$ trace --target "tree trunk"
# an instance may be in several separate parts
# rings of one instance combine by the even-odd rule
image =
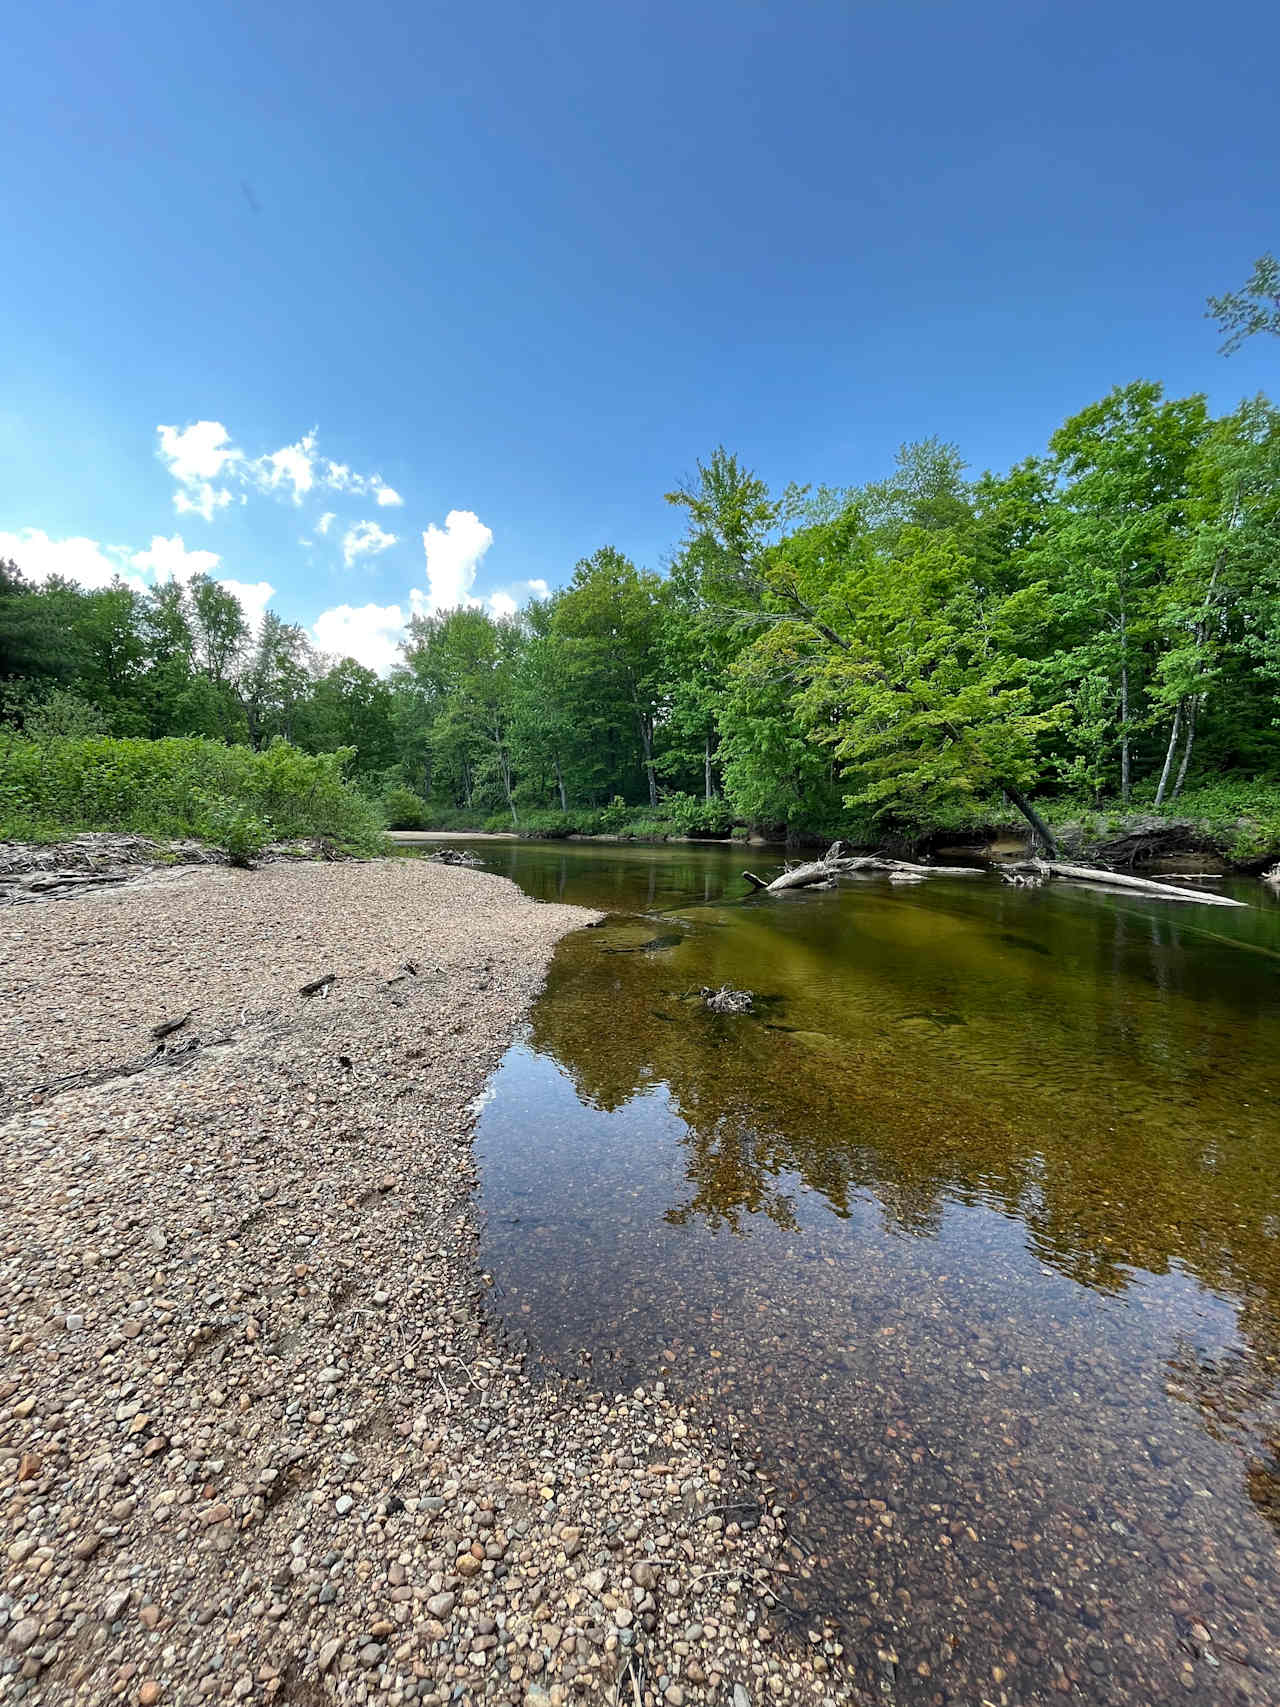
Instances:
[[[704,750],[704,797],[707,802],[714,800],[712,761],[711,735],[709,730],[705,735]]]
[[[1058,851],[1056,841],[1047,825],[1026,796],[1010,783],[1001,784],[1002,791],[1010,802],[1026,820],[1031,827],[1036,838],[1044,848],[1051,858],[1056,858]]]
[[[1122,609],[1121,618],[1121,641],[1122,651],[1120,697],[1121,735],[1121,786],[1122,802],[1127,805],[1131,795],[1131,746],[1129,728],[1129,680],[1125,618]]]
[[[1175,708],[1166,755],[1154,802],[1154,806],[1157,811],[1162,805],[1167,788],[1175,751],[1181,731],[1183,703],[1180,699]]]
[[[644,766],[647,780],[650,808],[656,808],[658,801],[656,779],[652,757],[652,729],[645,718],[641,715],[639,722],[644,759]]]
[[[1200,696],[1192,696],[1188,707],[1186,739],[1182,758],[1171,798],[1176,799],[1181,792],[1186,776],[1195,738],[1199,702]]]
[[[555,778],[559,794],[561,810],[567,813],[568,809],[566,788],[559,760],[557,756],[553,761]]]

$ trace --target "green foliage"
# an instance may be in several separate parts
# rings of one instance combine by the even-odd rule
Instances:
[[[1259,333],[1280,334],[1280,263],[1273,254],[1267,253],[1258,259],[1249,278],[1240,290],[1208,299],[1207,316],[1217,322],[1220,331],[1226,334],[1220,353],[1233,354],[1249,338]]]
[[[401,665],[385,681],[353,660],[318,657],[302,630],[269,612],[254,635],[227,589],[203,577],[140,594],[123,583],[90,592],[55,580],[33,587],[12,564],[0,564],[0,726],[34,738],[43,751],[78,736],[193,738],[249,767],[229,783],[235,808],[281,832],[279,808],[257,796],[282,736],[293,757],[340,753],[364,822],[561,835],[724,835],[737,823],[796,838],[903,836],[1020,816],[1037,830],[1063,806],[1185,805],[1205,777],[1247,779],[1280,771],[1280,413],[1263,397],[1214,419],[1203,396],[1167,398],[1158,384],[1137,380],[1072,414],[1041,453],[973,479],[958,448],[934,436],[901,446],[886,476],[861,485],[791,486],[780,496],[723,446],[667,495],[687,526],[662,576],[606,545],[577,562],[567,586],[508,619],[473,605],[413,618]],[[64,776],[48,761],[48,798],[67,821],[196,820],[202,809],[157,775],[154,801],[112,762]],[[1269,256],[1239,299],[1220,299],[1233,337],[1269,328],[1278,278]],[[21,810],[44,810],[44,782]]]
[[[87,829],[120,829],[167,836],[196,836],[248,857],[267,840],[322,837],[353,850],[376,851],[382,838],[376,812],[343,778],[350,751],[311,757],[279,740],[262,753],[194,737],[155,741],[106,737],[34,739],[12,736],[0,741],[0,839],[46,838],[50,825],[69,833]]]
[[[422,830],[430,827],[432,814],[427,802],[412,790],[401,785],[393,787],[383,796],[382,805],[383,814],[387,827],[394,830]]]
[[[727,837],[733,828],[733,812],[725,801],[700,799],[691,795],[678,793],[667,797],[661,804],[679,835],[691,837]]]
[[[199,821],[201,838],[226,853],[231,865],[248,868],[273,838],[272,826],[268,821],[242,806],[205,800]]]
[[[1229,858],[1242,863],[1275,857],[1280,850],[1280,781],[1220,779],[1187,789],[1177,801],[1167,803],[1163,810],[1166,816],[1190,819],[1216,841]]]

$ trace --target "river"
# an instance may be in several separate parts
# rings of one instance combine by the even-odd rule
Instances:
[[[1280,1701],[1280,905],[1259,882],[1231,884],[1248,911],[1176,905],[1068,886],[1018,890],[989,877],[900,885],[878,876],[788,897],[744,896],[742,849],[485,842],[474,851],[531,895],[609,909],[608,923],[562,943],[535,1011],[491,1082],[477,1128],[488,1266],[501,1315],[547,1363],[607,1388],[661,1379],[714,1415],[790,1513],[794,1565],[787,1610],[802,1628],[843,1641],[848,1678],[875,1698],[915,1701]],[[718,1018],[697,1001],[697,987],[725,982],[760,994],[755,1015]]]

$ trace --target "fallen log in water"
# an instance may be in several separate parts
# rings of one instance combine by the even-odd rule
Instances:
[[[1165,899],[1232,907],[1242,907],[1246,904],[1238,900],[1204,891],[1195,891],[1175,885],[1095,867],[1078,866],[1057,861],[1034,860],[1030,864],[1030,868],[1054,877],[1134,891]]]
[[[742,872],[742,877],[760,891],[777,892],[831,884],[837,877],[864,872],[886,873],[893,877],[920,879],[936,876],[982,876],[984,871],[979,867],[934,866],[890,859],[879,855],[836,856],[828,854],[824,859],[807,863],[785,871],[769,882],[749,871]]]
[[[771,881],[767,881],[750,872],[743,871],[743,877],[759,890],[776,892],[799,888],[827,882],[833,878],[839,868],[839,861],[829,864],[825,859],[804,864],[783,872]]]

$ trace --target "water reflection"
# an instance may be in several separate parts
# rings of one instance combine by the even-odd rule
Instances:
[[[686,908],[676,940],[645,953],[610,953],[655,941],[653,921],[621,918],[563,944],[526,1036],[504,1063],[479,1133],[491,1264],[510,1312],[548,1356],[630,1380],[660,1368],[725,1415],[745,1421],[793,1499],[812,1603],[898,1654],[892,1687],[900,1699],[981,1699],[998,1664],[1012,1701],[1073,1685],[1097,1701],[1280,1695],[1276,1518],[1280,1293],[1280,1068],[1274,1002],[1279,913],[1177,914],[1101,896],[960,882],[904,892],[875,881],[833,895],[729,905],[734,865],[724,857],[506,849],[500,859],[530,890],[636,910]],[[751,1019],[710,1016],[688,992],[727,981],[773,998]],[[1187,1655],[1190,1626],[1210,1628],[1209,1658]]]

